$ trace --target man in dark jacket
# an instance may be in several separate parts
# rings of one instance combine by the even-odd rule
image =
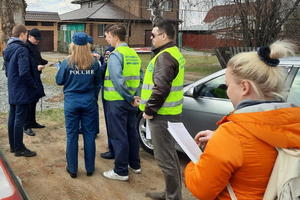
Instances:
[[[24,132],[30,136],[34,136],[35,134],[32,130],[31,128],[43,128],[46,126],[40,124],[36,122],[36,106],[39,99],[45,96],[43,85],[41,81],[40,75],[45,66],[48,62],[48,61],[43,59],[41,56],[40,50],[39,50],[38,46],[37,46],[41,39],[41,34],[39,30],[40,29],[33,28],[29,33],[27,44],[29,49],[29,53],[33,63],[32,62],[33,68],[33,74],[36,81],[37,87],[36,97],[36,101],[30,105],[30,108],[27,120],[26,121],[24,127]]]
[[[102,87],[102,98],[103,108],[105,120],[107,133],[108,145],[108,151],[106,152],[101,153],[100,156],[105,159],[114,159],[114,153],[111,141],[111,137],[109,133],[109,129],[107,123],[107,113],[108,111],[106,105],[106,101],[103,96],[104,91],[103,88],[105,87]],[[102,65],[101,65],[100,69],[102,73],[101,74],[103,75],[101,80],[102,80],[101,86],[102,85],[104,84],[105,71],[106,73],[108,59],[110,54],[114,51],[115,48],[111,46],[110,46],[105,50],[104,55],[105,56],[101,56],[100,60]]]
[[[10,152],[14,153],[16,157],[21,156],[29,157],[36,156],[36,153],[26,148],[23,142],[23,129],[26,118],[31,104],[36,101],[37,84],[34,79],[33,70],[30,60],[29,52],[27,47],[25,43],[27,39],[27,31],[25,25],[16,25],[12,31],[12,38],[8,41],[7,46],[4,52],[4,63],[6,67],[6,73],[8,80],[8,92],[10,108],[9,114],[8,125],[8,133],[10,148]]]

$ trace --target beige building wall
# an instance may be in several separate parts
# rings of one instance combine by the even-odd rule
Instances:
[[[152,24],[148,23],[133,23],[131,26],[131,36],[128,41],[129,45],[133,47],[141,47],[145,46],[145,31],[147,30],[151,31],[152,29]]]
[[[141,11],[140,9],[143,1],[146,1],[144,0],[111,0],[111,2],[121,8],[138,17],[141,17]]]
[[[150,30],[152,29],[152,25],[148,23],[132,23],[131,26],[131,32],[130,37],[126,37],[126,41],[130,46],[135,47],[143,47],[145,44],[145,32],[146,30]],[[89,32],[86,30],[87,33],[90,33],[94,40],[94,45],[99,46],[104,46],[108,45],[104,37],[99,37],[98,34],[98,24],[114,24],[116,23],[108,22],[106,23],[94,23],[92,28],[90,28],[88,29],[93,31]]]

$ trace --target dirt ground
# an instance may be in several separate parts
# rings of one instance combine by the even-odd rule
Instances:
[[[129,172],[129,182],[122,182],[106,179],[100,174],[104,171],[113,168],[113,160],[106,160],[99,157],[100,152],[106,151],[107,142],[106,141],[106,133],[102,115],[101,119],[101,133],[96,140],[97,153],[96,156],[96,169],[94,175],[90,177],[86,176],[84,165],[82,139],[80,136],[79,147],[79,167],[78,176],[75,180],[70,177],[65,170],[66,165],[65,152],[65,129],[63,123],[44,121],[42,118],[37,120],[48,127],[42,129],[34,129],[36,136],[32,137],[24,134],[24,142],[28,148],[37,152],[37,156],[32,158],[16,157],[9,152],[9,148],[7,136],[6,117],[4,116],[0,118],[0,147],[2,151],[6,156],[15,174],[21,178],[23,185],[31,200],[140,200],[147,199],[144,194],[148,191],[161,191],[164,187],[163,177],[152,155],[149,154],[142,150],[140,151],[142,170],[142,174],[134,174]],[[184,199],[189,200],[194,199],[183,185],[183,193]],[[181,156],[182,167],[187,160],[185,156]]]

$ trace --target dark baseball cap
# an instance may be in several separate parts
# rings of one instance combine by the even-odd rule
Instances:
[[[29,35],[32,36],[37,40],[41,40],[41,33],[39,29],[35,28],[29,31]]]

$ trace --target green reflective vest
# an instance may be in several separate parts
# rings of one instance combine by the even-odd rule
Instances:
[[[184,70],[185,60],[183,56],[177,47],[170,47],[160,52],[152,59],[147,67],[144,78],[141,95],[141,103],[139,107],[143,112],[145,109],[146,104],[150,97],[152,93],[152,89],[154,85],[153,80],[153,75],[155,64],[156,61],[159,55],[164,52],[167,52],[178,61],[179,65],[179,71],[172,83],[170,92],[161,108],[157,111],[157,114],[164,115],[176,115],[182,113],[183,94],[184,74]]]
[[[119,46],[113,51],[118,51],[123,57],[123,66],[122,75],[124,78],[126,85],[129,90],[129,92],[133,95],[135,94],[140,84],[140,74],[141,60],[135,51],[127,46]],[[104,87],[104,99],[108,101],[123,100],[125,99],[115,90],[115,89],[110,77],[108,68],[113,67],[112,65],[111,67],[108,61],[108,67],[105,74]]]

